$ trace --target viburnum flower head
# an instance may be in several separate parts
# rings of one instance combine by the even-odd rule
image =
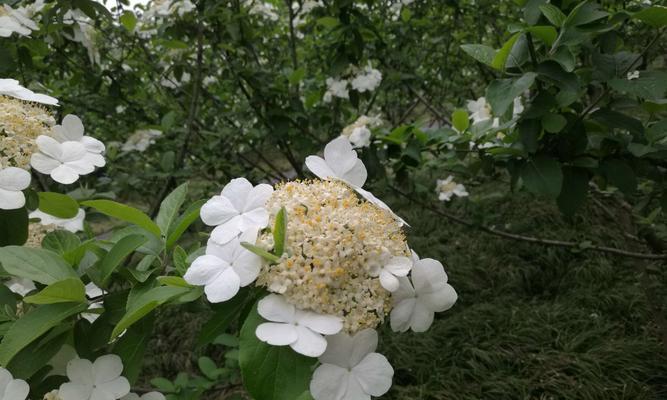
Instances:
[[[0,367],[0,400],[25,400],[29,393],[30,389],[28,384],[24,380],[18,379],[14,379],[11,373],[4,368]]]
[[[203,285],[208,300],[213,303],[223,302],[230,299],[238,293],[240,287],[244,287],[254,282],[258,275],[261,267],[262,261],[261,257],[244,248],[240,243],[244,242],[255,243],[257,238],[257,229],[251,229],[221,246],[210,239],[206,248],[206,254],[199,257],[193,262],[184,276],[185,281],[193,285]]]
[[[39,219],[42,225],[53,225],[57,227],[68,231],[74,233],[84,230],[85,211],[80,208],[75,217],[67,219],[55,217],[40,210],[32,211],[29,215],[29,219]]]
[[[261,229],[267,226],[269,218],[265,205],[273,191],[272,185],[264,184],[253,186],[246,178],[237,178],[230,181],[223,189],[221,194],[210,199],[201,207],[201,219],[207,225],[216,227],[211,234],[211,240],[219,244],[224,244],[246,231],[252,229]]]
[[[67,376],[70,381],[61,385],[59,389],[59,396],[64,400],[116,400],[121,398],[130,392],[130,386],[128,380],[121,375],[123,369],[122,360],[116,355],[110,354],[99,357],[93,362],[86,359],[76,359],[70,360],[67,366]]]
[[[311,357],[317,357],[323,354],[327,346],[327,340],[321,335],[332,335],[340,332],[343,327],[342,320],[338,317],[320,314],[310,311],[299,310],[293,305],[287,302],[282,295],[270,294],[258,302],[258,313],[270,322],[260,324],[256,329],[256,336],[262,341],[272,345],[281,346],[289,345],[295,352]]]
[[[336,178],[355,186],[362,187],[367,178],[367,171],[363,163],[358,157],[349,140],[345,137],[341,136],[333,140],[326,145],[324,151],[324,158],[317,156],[307,156],[305,163],[309,170],[322,179]]]
[[[315,370],[310,385],[310,392],[315,400],[370,400],[371,396],[380,396],[386,393],[391,386],[394,371],[387,359],[381,354],[375,352],[378,342],[378,336],[376,331],[371,329],[365,329],[352,336],[342,333],[327,337],[327,349],[319,358],[321,365]]]
[[[8,167],[0,170],[0,209],[9,210],[22,208],[25,204],[25,197],[22,191],[29,187],[31,178],[30,173],[22,169],[14,167]]]
[[[390,317],[392,330],[396,332],[404,332],[411,328],[414,332],[424,332],[430,327],[434,319],[434,313],[445,311],[452,307],[458,298],[457,294],[453,287],[448,284],[448,278],[443,266],[439,261],[429,258],[421,259],[413,252],[414,263],[411,273],[411,280],[406,277],[399,277],[399,289],[392,293],[392,298],[394,305]]]
[[[17,80],[11,79],[0,79],[0,95],[10,96],[21,100],[40,103],[50,105],[58,105],[58,100],[50,96],[41,94],[37,94],[30,90],[21,86]]]

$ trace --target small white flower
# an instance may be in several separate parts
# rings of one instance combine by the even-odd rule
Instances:
[[[453,176],[449,175],[445,180],[437,180],[436,185],[436,192],[440,201],[450,201],[453,195],[455,195],[458,197],[465,197],[470,195],[466,190],[465,186],[454,181],[453,180]]]
[[[247,286],[253,282],[259,274],[262,262],[261,257],[244,248],[240,243],[244,242],[255,243],[258,235],[257,229],[252,229],[245,232],[240,236],[223,245],[219,245],[212,241],[207,242],[206,254],[195,259],[184,276],[185,281],[193,285],[203,285],[208,300],[213,303],[227,301],[237,294],[240,288]]]
[[[0,79],[0,95],[10,96],[21,100],[35,102],[50,105],[58,105],[58,100],[50,96],[35,93],[21,86],[17,80],[11,79]]]
[[[476,123],[488,120],[492,118],[491,110],[490,106],[487,102],[485,97],[481,97],[476,100],[469,100],[467,103],[467,107],[471,117],[474,123]]]
[[[34,30],[38,30],[39,28],[36,23],[29,18],[27,14],[27,10],[23,7],[15,9],[6,4],[5,4],[0,12],[0,37],[10,37],[14,32],[21,36],[29,36]]]
[[[340,80],[329,77],[326,79],[327,89],[322,100],[327,103],[331,102],[332,98],[335,97],[346,99],[349,99],[348,81],[344,79]]]
[[[349,137],[350,141],[354,148],[367,147],[370,145],[371,140],[371,131],[365,126],[361,126],[363,127],[358,127],[354,128]]]
[[[32,280],[25,278],[13,277],[4,283],[11,292],[18,294],[24,298],[30,291],[36,290],[36,286]]]
[[[399,288],[399,277],[404,277],[408,275],[412,267],[413,262],[410,258],[402,256],[393,256],[384,265],[375,271],[371,271],[371,276],[379,276],[381,285],[388,291],[393,292]]]
[[[517,96],[513,101],[513,117],[515,117],[521,114],[524,110],[525,109],[522,100],[521,96]]]
[[[0,367],[0,400],[25,400],[29,393],[30,389],[28,384],[24,380],[18,379],[14,379],[11,373],[4,368]]]
[[[282,295],[271,294],[260,300],[258,307],[258,313],[264,318],[271,322],[261,323],[256,330],[256,336],[262,341],[271,345],[280,346],[289,345],[295,352],[311,357],[317,357],[323,354],[327,347],[327,340],[321,335],[332,335],[341,331],[343,326],[341,319],[334,316],[324,315],[309,311],[300,310],[287,302]]]
[[[105,150],[105,145],[100,141],[92,137],[84,135],[84,127],[82,121],[75,115],[70,114],[64,117],[61,125],[57,125],[52,128],[52,137],[61,143],[70,142],[78,142],[85,146],[87,152],[85,160],[96,167],[103,167],[106,163],[102,154]]]
[[[352,337],[344,333],[327,337],[328,344],[325,353],[320,356],[319,360],[322,364],[315,370],[310,385],[310,392],[315,400],[351,400],[366,399],[370,400],[371,396],[381,396],[387,392],[391,386],[394,371],[387,359],[381,354],[375,352],[378,342],[378,336],[376,330],[366,329],[359,332]]]
[[[0,170],[0,209],[9,210],[22,208],[25,204],[25,197],[22,191],[28,188],[30,184],[31,177],[30,173],[22,169],[14,167],[8,167]]]
[[[40,210],[35,210],[29,214],[29,219],[39,219],[41,225],[53,225],[73,233],[79,232],[84,230],[85,210],[80,209],[75,217],[68,219],[59,218],[46,213]]]
[[[64,400],[116,400],[128,394],[130,390],[130,385],[126,378],[121,376],[123,368],[122,361],[117,355],[110,354],[99,357],[93,362],[86,359],[76,359],[70,360],[67,366],[67,375],[70,381],[61,385],[59,389],[59,396]]]
[[[640,72],[637,70],[630,72],[627,73],[627,79],[630,80],[638,79],[640,76]]]
[[[80,175],[86,175],[91,173],[95,170],[95,166],[90,161],[86,147],[81,142],[69,141],[62,143],[49,136],[41,135],[35,140],[40,151],[33,154],[31,158],[31,166],[36,170],[41,173],[49,175],[57,182],[64,184],[71,184],[78,180]]]
[[[433,259],[426,258],[415,261],[411,273],[412,282],[406,277],[398,277],[400,284],[398,290],[392,293],[394,307],[390,314],[390,324],[393,331],[398,332],[404,332],[411,328],[414,332],[424,332],[430,327],[434,319],[434,313],[445,311],[452,307],[457,299],[457,294],[453,287],[447,283],[448,278],[441,263]]]
[[[153,392],[149,392],[144,394],[140,396],[139,395],[134,393],[130,393],[127,395],[121,398],[121,400],[165,400],[165,396],[161,393],[154,391]]]
[[[354,78],[351,82],[352,88],[360,92],[372,91],[376,89],[380,84],[382,79],[382,75],[380,71],[373,68],[370,64],[365,67],[363,71]]]
[[[274,189],[269,184],[260,184],[254,187],[246,178],[237,178],[232,180],[223,188],[221,195],[215,196],[206,202],[201,209],[201,219],[207,225],[216,227],[211,234],[211,239],[218,244],[225,244],[240,234],[251,229],[262,229],[268,225],[269,217],[268,209],[264,208]]]
[[[101,297],[105,292],[94,283],[90,282],[91,283],[86,284],[85,289],[86,296],[88,299],[92,299]],[[80,314],[82,318],[83,318],[90,322],[91,324],[97,320],[100,316],[100,314],[96,312],[85,312]],[[90,304],[87,310],[99,309],[103,308],[103,301],[98,301]]]
[[[346,137],[341,136],[326,144],[324,151],[324,158],[316,156],[308,156],[304,162],[310,171],[323,180],[335,178],[357,187],[362,187],[367,178],[367,172],[363,163],[359,158],[351,143]]]
[[[122,151],[135,151],[144,152],[148,147],[154,143],[156,139],[162,135],[161,131],[154,129],[144,129],[135,131],[126,141],[121,148]]]

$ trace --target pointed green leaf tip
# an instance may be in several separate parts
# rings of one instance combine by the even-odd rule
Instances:
[[[248,250],[261,257],[273,263],[278,263],[281,258],[257,246],[247,242],[242,242],[241,245]]]
[[[280,257],[284,253],[286,242],[287,216],[287,212],[285,208],[286,207],[282,207],[276,216],[273,233],[274,243],[274,252],[276,256]]]

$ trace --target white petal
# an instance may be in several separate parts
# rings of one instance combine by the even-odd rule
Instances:
[[[415,332],[424,332],[429,329],[433,322],[434,318],[434,312],[431,310],[424,304],[421,301],[417,300],[411,316],[410,325],[411,329]]]
[[[389,292],[393,292],[399,289],[400,284],[398,278],[390,272],[385,269],[382,269],[379,276],[380,282],[383,288],[389,291]]]
[[[99,154],[105,151],[105,147],[104,143],[99,140],[89,136],[83,136],[80,141],[84,146],[88,152],[95,153]]]
[[[327,346],[327,341],[323,336],[303,326],[296,326],[296,329],[298,337],[296,341],[289,346],[296,352],[309,357],[318,357],[323,354]]]
[[[382,355],[378,353],[371,353],[366,356],[359,364],[352,369],[352,374],[357,380],[363,389],[365,393],[375,396],[383,396],[391,387],[394,371],[387,359]]]
[[[200,212],[201,219],[206,225],[213,226],[220,225],[230,220],[235,216],[239,215],[239,211],[234,206],[228,198],[220,196],[214,196],[203,205]]]
[[[354,346],[354,339],[344,332],[340,332],[340,333],[326,337],[327,343],[326,351],[319,357],[319,362],[326,364],[332,364],[344,368],[350,368],[355,365],[351,365],[351,360],[353,356]]]
[[[21,191],[25,189],[29,186],[31,179],[30,173],[20,168],[12,167],[8,167],[0,170],[0,188],[5,189],[11,191]]]
[[[403,332],[407,331],[410,327],[412,316],[417,303],[416,299],[412,298],[408,298],[399,302],[399,303],[395,305],[390,314],[390,321],[391,329],[395,332]]]
[[[93,389],[92,382],[89,384],[81,384],[68,382],[61,385],[58,390],[59,396],[62,400],[88,400],[92,393]]]
[[[271,345],[278,346],[282,346],[289,345],[295,342],[298,338],[296,328],[293,324],[267,322],[269,323],[263,323],[258,326],[255,333],[258,339]]]
[[[71,162],[80,160],[85,157],[87,152],[85,148],[82,143],[71,141],[67,141],[61,144],[61,150],[62,152],[59,160],[63,162]]]
[[[96,359],[92,367],[93,368],[94,382],[96,385],[113,380],[121,375],[123,368],[122,362],[120,357],[114,354],[107,354]]]
[[[365,356],[373,352],[377,349],[378,341],[378,333],[373,329],[367,328],[355,334],[353,338],[353,347],[352,356],[350,360],[350,367],[357,366]]]
[[[3,399],[12,400],[25,400],[29,393],[30,389],[28,384],[24,380],[18,379],[14,379],[8,383],[4,391],[4,395]]]
[[[94,380],[93,372],[92,367],[92,362],[88,360],[84,359],[71,359],[67,364],[67,376],[71,381],[75,383],[88,384],[92,385]]]
[[[115,398],[112,393],[106,391],[100,388],[94,388],[90,396],[90,400],[115,400]],[[83,400],[87,400],[89,399],[85,399]]]
[[[130,390],[130,386],[128,380],[124,377],[121,376],[109,381],[98,384],[97,387],[102,390],[113,395],[112,399],[117,399],[128,394]]]
[[[87,152],[82,161],[87,165],[91,165],[95,167],[103,167],[106,165],[106,161],[104,157],[100,154],[89,152]]]
[[[274,294],[269,294],[258,302],[258,313],[264,318],[270,321],[277,322],[293,323],[295,320],[296,309],[293,305],[287,302],[283,296]]]
[[[235,247],[241,247],[239,240],[235,239],[227,243],[223,244],[219,244],[211,239],[209,239],[207,243],[206,252],[207,255],[211,255],[216,257],[223,261],[227,264],[231,264],[234,260],[235,252],[237,251]]]
[[[310,390],[311,394],[315,400],[346,400],[345,395],[349,373],[346,369],[335,365],[324,363],[315,370],[310,383]]]
[[[238,211],[243,210],[247,200],[248,196],[253,188],[252,184],[245,178],[235,178],[230,181],[223,189],[221,195],[227,198],[234,206]]]
[[[47,155],[40,153],[34,153],[31,157],[30,163],[32,167],[39,172],[43,174],[49,174],[56,168],[61,165],[61,162]]]
[[[57,182],[64,184],[71,184],[77,181],[80,175],[73,169],[65,164],[61,164],[61,165],[54,169],[50,174],[51,178]]]
[[[0,188],[0,209],[7,210],[12,210],[22,208],[25,204],[26,201],[23,193],[19,191],[10,191]]]
[[[414,287],[417,293],[421,293],[422,291],[427,290],[436,282],[447,282],[447,276],[441,263],[435,259],[425,258],[414,263],[411,276]]]
[[[144,394],[141,398],[141,400],[165,400],[165,396],[161,393],[155,391]]]
[[[338,177],[342,178],[341,175],[352,169],[356,164],[358,159],[357,154],[354,150],[349,140],[345,136],[340,136],[326,144],[324,151],[324,158],[329,166],[337,173]]]
[[[83,137],[84,131],[84,126],[80,118],[75,115],[69,114],[63,118],[61,125],[62,125],[61,133],[66,141],[79,141]]]
[[[420,293],[419,300],[425,304],[430,310],[437,312],[445,311],[451,308],[457,300],[458,296],[454,288],[450,285],[446,283],[442,283],[442,286],[435,290],[424,293]]]
[[[341,331],[343,327],[342,319],[338,317],[334,316],[320,314],[310,311],[296,310],[296,320],[298,324],[305,326],[316,332],[327,335],[332,335]]]
[[[352,168],[340,176],[341,179],[345,181],[350,183],[355,186],[362,187],[367,179],[367,171],[365,166],[361,160],[357,159],[356,162]]]
[[[357,379],[355,378],[353,373],[348,374],[348,379],[346,391],[344,398],[344,400],[370,400],[371,396],[365,392]]]
[[[209,301],[215,303],[226,301],[230,299],[236,295],[240,288],[240,278],[232,268],[227,268],[212,281],[206,284],[204,290]]]
[[[360,187],[353,186],[353,189],[364,198],[364,199],[382,209],[390,213],[394,219],[398,221],[401,225],[405,225],[409,226],[406,221],[393,212],[389,206],[370,192],[365,190]]]
[[[414,298],[416,294],[412,285],[408,277],[399,277],[399,288],[392,293],[392,299],[395,304],[402,301],[402,300],[410,298]]]
[[[261,269],[262,259],[261,257],[243,248],[242,251],[238,257],[233,261],[232,267],[240,278],[240,283],[241,287],[245,287],[254,281],[257,277]]]
[[[264,207],[271,196],[273,192],[273,186],[266,184],[259,184],[252,189],[249,193],[247,197],[246,202],[242,210],[245,212],[258,208]]]
[[[60,160],[63,152],[62,145],[56,140],[48,136],[40,135],[35,141],[38,146],[39,151],[50,157],[55,159]]]
[[[336,174],[326,162],[325,160],[320,157],[316,156],[308,156],[305,161],[307,168],[315,175],[319,178],[324,180],[332,177],[336,177]]]
[[[242,232],[241,228],[242,224],[242,216],[237,216],[223,224],[216,227],[211,233],[210,240],[211,240],[220,245],[225,244],[234,239]]]
[[[264,208],[256,208],[252,210],[244,213],[240,217],[241,221],[240,226],[241,233],[254,228],[260,229],[264,228],[268,225],[269,219],[269,215],[268,211]]]
[[[13,379],[13,377],[11,373],[7,370],[1,367],[0,368],[0,393],[3,393],[6,387]]]
[[[196,258],[188,269],[183,277],[186,282],[192,285],[205,285],[211,282],[226,269],[229,268],[229,264],[214,255],[204,255]]]
[[[383,267],[394,275],[399,276],[407,276],[410,271],[412,267],[413,263],[412,259],[407,257],[401,256],[392,257],[392,259]]]

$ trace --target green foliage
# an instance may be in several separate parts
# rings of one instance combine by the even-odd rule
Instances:
[[[39,209],[46,213],[59,218],[67,219],[75,217],[79,210],[79,206],[77,202],[69,196],[53,192],[38,192],[39,202]]]
[[[146,214],[135,208],[109,200],[90,200],[82,202],[82,205],[91,207],[104,214],[136,225],[157,236],[160,237],[161,233],[159,226],[154,223]]]
[[[27,303],[37,304],[72,303],[86,303],[85,288],[80,279],[76,278],[68,278],[53,283],[49,285],[36,294],[24,298],[23,301]]]
[[[28,237],[28,214],[26,208],[21,208],[14,210],[0,210],[0,246],[19,245],[23,245],[26,241]]]
[[[287,210],[283,206],[276,215],[273,232],[274,245],[274,249],[273,254],[279,258],[284,254],[287,237]]]
[[[12,275],[32,280],[46,285],[54,283],[67,278],[76,278],[76,274],[72,267],[56,254],[47,250],[14,246],[0,247],[0,263],[4,271]]]

